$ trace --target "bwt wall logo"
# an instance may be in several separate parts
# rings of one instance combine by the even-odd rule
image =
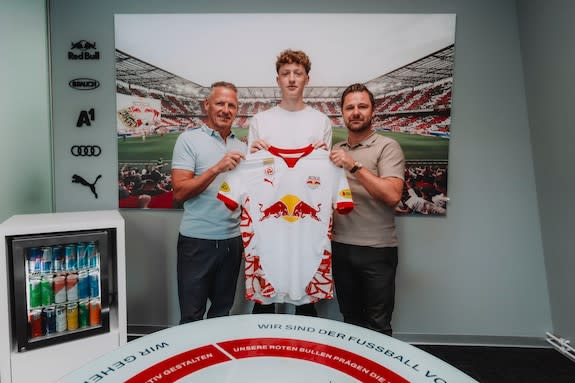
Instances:
[[[68,52],[68,60],[100,60],[100,52],[96,50],[96,42],[89,42],[85,40],[79,40],[81,41],[71,43],[71,51]]]
[[[76,78],[78,79],[74,79],[69,82],[69,86],[74,89],[81,90],[92,90],[97,88],[100,86],[100,82],[98,80],[87,78]]]

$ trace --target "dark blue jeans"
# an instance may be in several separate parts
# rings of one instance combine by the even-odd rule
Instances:
[[[398,262],[398,252],[397,247],[389,247],[379,248],[364,246],[359,246],[332,242],[332,250],[333,274],[337,297],[341,312],[344,318],[344,322],[371,329],[392,336],[391,320],[395,301],[395,279]]]
[[[233,303],[240,263],[243,251],[241,236],[224,240],[209,240],[186,237],[180,234],[178,238],[177,251],[177,271],[179,303],[181,316],[180,324],[203,319],[206,310],[207,300],[210,299],[210,307],[207,314],[208,318],[227,316]]]

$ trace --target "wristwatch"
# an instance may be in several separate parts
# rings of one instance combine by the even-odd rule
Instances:
[[[349,172],[352,174],[361,169],[363,166],[360,162],[356,161],[354,162],[354,166],[351,168]]]

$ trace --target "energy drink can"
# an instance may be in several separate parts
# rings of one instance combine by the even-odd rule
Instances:
[[[70,301],[74,301],[78,299],[78,274],[74,273],[71,273],[66,276],[66,290],[67,300]]]
[[[41,280],[41,302],[43,306],[47,306],[53,304],[54,302],[53,279],[53,275],[44,275]]]
[[[47,307],[49,308],[44,308],[42,313],[43,317],[43,330],[45,335],[48,335],[56,333],[56,315],[55,308],[53,307]]]
[[[65,253],[65,271],[73,271],[77,270],[77,261],[76,246],[74,245],[66,245],[64,249]]]
[[[89,277],[90,298],[98,297],[100,295],[99,278],[99,271],[97,270],[90,270],[88,275]]]
[[[90,295],[90,286],[88,276],[88,272],[86,271],[80,271],[78,274],[78,299],[84,299],[89,297]]]
[[[53,271],[52,270],[52,248],[50,247],[42,247],[41,250],[42,255],[41,264],[41,271],[45,273]]]
[[[42,303],[42,297],[41,276],[31,276],[29,279],[29,304],[30,308],[40,307]]]
[[[65,271],[64,252],[64,250],[62,246],[54,246],[53,248],[52,246],[53,267],[53,271],[56,272],[60,272]]]
[[[54,303],[64,303],[66,300],[67,295],[66,292],[66,277],[63,275],[56,275],[53,279],[54,301]]]
[[[81,300],[78,305],[79,307],[78,312],[79,312],[78,316],[79,326],[81,328],[88,327],[89,325],[89,302],[86,298],[85,300]]]
[[[59,332],[63,332],[67,330],[67,312],[66,305],[59,305],[55,307],[56,325],[56,332],[61,333]]]
[[[78,270],[84,269],[87,268],[88,264],[86,249],[86,244],[82,243],[78,243],[76,247],[77,251],[77,266]]]
[[[30,336],[32,338],[39,337],[43,335],[42,330],[42,310],[40,309],[34,309],[36,310],[32,310],[29,314]]]
[[[74,330],[78,329],[79,324],[78,319],[78,304],[76,303],[72,303],[67,305],[66,313],[67,323],[67,329],[70,330]]]
[[[91,242],[87,245],[86,249],[88,261],[88,267],[91,268],[97,268],[98,266],[98,256],[99,254],[95,242]]]
[[[28,257],[28,272],[31,273],[37,273],[41,271],[41,268],[42,254],[39,248],[34,247],[30,248],[29,248],[27,253]]]
[[[91,299],[89,302],[89,315],[90,317],[89,322],[90,326],[97,326],[101,324],[101,304],[100,299]]]

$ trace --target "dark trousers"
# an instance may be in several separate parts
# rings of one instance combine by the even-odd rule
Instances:
[[[392,332],[391,321],[395,298],[395,279],[398,260],[398,252],[397,247],[388,247],[380,248],[343,244],[332,241],[332,251],[333,273],[337,297],[341,312],[344,318],[344,322],[368,328],[391,336]]]
[[[227,316],[233,303],[240,263],[243,251],[241,236],[225,240],[209,240],[186,237],[180,234],[178,238],[177,251],[177,271],[179,303],[181,316],[180,324],[203,319],[206,310],[207,300],[210,299],[210,307],[207,314],[208,318]]]

